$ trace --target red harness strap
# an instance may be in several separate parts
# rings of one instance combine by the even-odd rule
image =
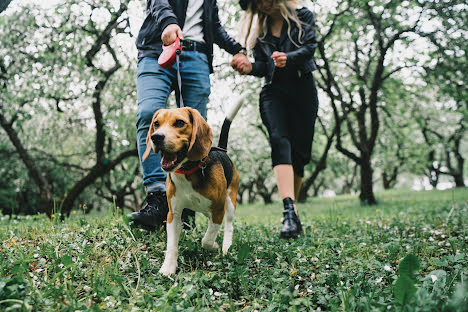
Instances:
[[[197,164],[194,167],[190,168],[180,168],[174,171],[176,173],[181,174],[190,175],[194,173],[203,166],[203,165],[206,161],[208,157],[206,157],[203,159]]]

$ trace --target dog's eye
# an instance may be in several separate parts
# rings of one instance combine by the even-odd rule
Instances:
[[[183,127],[185,124],[186,123],[182,120],[176,120],[174,124],[174,127],[179,128]]]
[[[159,126],[159,122],[157,121],[155,121],[153,125],[154,125],[154,128],[158,128]]]

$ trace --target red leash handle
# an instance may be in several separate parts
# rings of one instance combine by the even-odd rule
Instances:
[[[162,68],[167,69],[171,68],[174,64],[176,61],[176,57],[178,54],[179,56],[182,51],[182,46],[181,46],[179,37],[177,37],[175,41],[171,44],[167,46],[166,45],[162,45],[163,51],[161,54],[158,59],[158,63]]]

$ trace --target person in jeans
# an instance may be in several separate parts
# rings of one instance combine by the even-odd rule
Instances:
[[[297,0],[240,0],[241,8],[245,11],[242,18],[240,35],[247,48],[253,50],[255,60],[252,64],[239,59],[231,62],[232,67],[241,73],[266,78],[260,94],[260,112],[262,120],[268,130],[273,169],[280,195],[283,200],[283,224],[280,234],[281,238],[296,238],[303,230],[294,202],[299,193],[304,173],[304,166],[310,162],[314,127],[318,109],[317,89],[312,74],[316,67],[313,57],[316,46],[315,23],[313,13],[306,8],[300,8]]]
[[[136,125],[137,129],[137,143],[140,161],[142,168],[144,184],[147,194],[146,199],[147,205],[138,212],[132,214],[134,224],[151,230],[162,225],[166,219],[168,210],[165,185],[166,175],[160,166],[161,156],[152,151],[148,158],[142,163],[141,159],[146,147],[146,138],[152,117],[157,110],[166,107],[170,93],[175,89],[177,102],[179,106],[179,89],[177,81],[177,64],[168,70],[161,68],[158,64],[158,58],[162,51],[162,45],[170,45],[179,37],[182,41],[183,50],[180,56],[180,68],[182,97],[184,105],[198,110],[205,119],[208,99],[210,92],[210,75],[213,71],[212,63],[214,43],[234,56],[233,60],[245,62],[247,58],[245,49],[227,34],[219,21],[217,2],[212,0],[182,0],[178,1],[162,0],[147,0],[147,15],[139,32],[136,43],[138,51],[137,80],[137,90],[138,108]],[[193,212],[185,209],[182,220],[186,221],[188,215],[194,216]]]

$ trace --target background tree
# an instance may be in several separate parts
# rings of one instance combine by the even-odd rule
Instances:
[[[396,73],[414,64],[410,58],[391,59],[391,55],[397,53],[399,46],[409,46],[414,40],[411,35],[419,27],[424,10],[417,1],[375,1],[371,3],[364,1],[353,1],[349,0],[338,3],[338,13],[329,13],[325,18],[328,22],[319,43],[320,86],[329,96],[337,125],[337,149],[360,167],[360,200],[371,205],[376,203],[373,187],[373,171],[372,156],[376,145],[381,123],[380,117],[381,107],[386,104],[382,95],[382,89],[387,80]],[[350,136],[349,142],[344,140],[344,135]]]
[[[133,138],[121,138],[122,112],[129,109],[124,104],[133,102],[135,90],[132,72],[127,69],[132,65],[118,42],[119,36],[129,36],[129,22],[127,12],[128,0],[115,7],[106,1],[96,1],[91,4],[75,1],[60,5],[52,12],[30,7],[21,7],[17,12],[1,21],[2,45],[0,60],[2,75],[2,86],[6,91],[1,94],[1,123],[40,190],[41,194],[46,194],[52,183],[44,178],[44,170],[36,166],[40,164],[27,154],[35,150],[47,155],[51,162],[58,163],[60,158],[65,158],[68,165],[76,169],[67,178],[67,190],[57,198],[65,196],[62,209],[64,213],[69,213],[79,195],[99,178],[107,174],[125,158],[137,155]],[[50,195],[41,195],[42,211],[51,212]],[[39,134],[41,140],[28,140],[26,148],[20,138],[36,138]],[[29,136],[25,133],[30,125],[34,135]],[[90,156],[92,144],[94,147],[94,157]],[[94,158],[95,164],[89,167],[89,162]],[[12,59],[12,51],[18,54]],[[13,24],[15,31],[9,31]],[[47,118],[47,123],[40,123]]]
[[[444,135],[436,128],[431,127],[431,130],[438,140],[442,141],[444,152],[444,162],[445,168],[440,172],[452,177],[457,187],[464,187],[464,169],[466,156],[463,155],[463,140],[466,143],[468,122],[468,87],[466,83],[466,74],[468,70],[468,44],[465,38],[468,36],[466,25],[468,18],[468,10],[465,2],[458,0],[452,0],[443,2],[429,1],[430,17],[435,21],[434,28],[431,32],[425,32],[421,35],[429,40],[432,45],[429,61],[424,66],[425,72],[423,77],[428,85],[434,86],[438,89],[434,96],[441,104],[441,109],[454,116],[455,120],[449,121],[449,125],[453,125],[450,132]]]

